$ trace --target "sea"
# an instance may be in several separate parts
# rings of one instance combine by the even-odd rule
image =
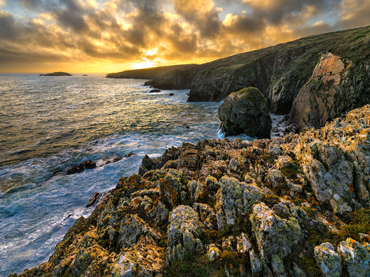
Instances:
[[[205,139],[216,139],[224,137],[219,130],[220,122],[217,116],[217,111],[220,104],[212,102],[196,103],[187,102],[189,90],[163,90],[157,93],[150,93],[151,88],[142,85],[147,80],[121,79],[108,79],[102,74],[87,75],[77,74],[71,77],[45,77],[34,74],[0,74],[0,276],[6,276],[11,273],[22,273],[25,268],[31,268],[46,262],[67,231],[80,216],[88,217],[94,208],[85,206],[94,192],[107,192],[114,188],[120,178],[137,173],[143,157],[147,154],[152,158],[161,156],[167,147],[181,146],[183,142],[196,143]],[[63,174],[66,170],[87,160],[92,160],[98,164],[96,168],[70,175]],[[229,139],[251,140],[248,136],[229,137]],[[122,157],[120,161],[108,163],[115,157]],[[131,152],[135,154],[128,157],[123,157]]]

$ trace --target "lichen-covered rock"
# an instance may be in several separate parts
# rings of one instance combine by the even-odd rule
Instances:
[[[237,179],[223,176],[219,181],[220,187],[217,193],[217,200],[215,207],[217,218],[218,229],[223,230],[226,225],[234,225],[238,216],[241,216],[246,214],[252,210],[253,205],[261,202],[261,196],[260,191],[258,187],[252,184],[248,184],[243,182],[240,183]]]
[[[212,244],[208,246],[207,254],[208,260],[212,262],[213,261],[217,258],[218,258],[221,253],[221,251],[217,245],[216,244]]]
[[[370,276],[370,255],[363,246],[356,241],[350,238],[349,237],[346,241],[342,241],[339,245],[337,249],[338,254],[340,255],[345,266],[346,273],[351,277]]]
[[[260,138],[270,138],[271,118],[269,113],[268,104],[266,100],[259,90],[256,88],[249,87],[230,94],[225,100],[223,104],[219,107],[218,114],[221,121],[221,131],[225,133],[226,136],[237,135],[243,133],[253,137],[256,136]]]
[[[153,238],[157,240],[161,237],[160,233],[151,228],[145,221],[136,215],[127,214],[122,220],[119,231],[119,245],[124,248],[128,248],[137,242],[140,238],[149,234]]]
[[[255,237],[256,237],[258,249],[260,250],[261,256],[266,262],[270,262],[274,259],[278,261],[274,256],[278,256],[281,260],[283,259],[295,251],[299,251],[300,246],[303,242],[303,234],[300,226],[298,220],[299,219],[298,214],[295,209],[291,214],[288,219],[283,219],[279,217],[268,207],[263,202],[254,206],[253,211],[250,217]]]
[[[167,223],[168,222],[169,212],[165,205],[159,200],[157,200],[153,203],[152,208],[152,209],[148,211],[147,216],[151,219],[157,224],[155,225],[161,226]]]
[[[298,145],[295,152],[297,155],[302,157],[302,166],[306,176],[310,182],[316,196],[320,203],[326,203],[331,205],[335,213],[342,213],[352,211],[350,204],[355,198],[353,172],[353,165],[348,161],[346,159],[340,150],[334,145],[328,142],[313,142],[307,145],[299,144]]]
[[[272,259],[271,264],[272,270],[275,276],[284,277],[289,276],[286,273],[283,262],[278,255],[272,255]]]
[[[315,256],[316,261],[320,268],[323,274],[328,277],[340,277],[342,273],[341,263],[341,259],[337,253],[336,253],[332,244],[330,243],[323,243],[319,246],[316,246],[314,250]]]
[[[160,186],[160,192],[162,196],[166,197],[168,201],[173,207],[181,202],[181,190],[182,186],[181,179],[182,173],[176,170],[172,169],[166,173],[165,179],[161,179]]]
[[[255,252],[253,248],[249,253],[250,258],[251,272],[253,277],[257,277],[262,276],[263,268],[263,266],[258,256]]]
[[[164,259],[165,255],[165,248],[158,246],[151,236],[147,235],[147,236],[140,238],[138,242],[134,245],[128,249],[126,249],[120,253],[119,258],[114,265],[113,276],[155,276],[159,274],[163,268],[165,261]]]
[[[209,205],[200,203],[194,203],[193,205],[193,209],[198,213],[200,220],[205,227],[209,229],[213,229],[217,228],[217,221],[216,214],[212,208]]]
[[[168,239],[167,262],[171,263],[177,260],[181,260],[187,255],[194,253],[200,252],[203,248],[203,244],[199,238],[203,234],[202,225],[199,219],[198,215],[192,208],[188,206],[180,205],[174,209],[170,215],[170,223],[168,229]]]

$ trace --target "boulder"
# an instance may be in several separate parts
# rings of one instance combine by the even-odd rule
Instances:
[[[254,206],[250,219],[252,223],[252,227],[262,259],[269,263],[274,263],[276,267],[274,270],[277,274],[281,271],[280,261],[295,251],[299,251],[303,242],[303,234],[299,222],[300,219],[298,215],[297,208],[293,205],[290,206],[291,213],[288,219],[283,219],[278,216],[267,206],[263,202]]]
[[[203,234],[202,225],[199,219],[198,215],[190,206],[180,205],[174,209],[170,215],[170,222],[168,230],[168,241],[167,260],[168,264],[172,263],[178,260],[182,260],[189,255],[199,252],[203,249],[203,244],[199,238]]]
[[[346,276],[355,277],[366,276],[370,276],[370,255],[362,245],[356,241],[350,238],[349,237],[346,241],[342,241],[339,245],[337,251],[341,257],[348,275]]]
[[[295,152],[298,157],[302,157],[302,167],[306,177],[310,182],[315,195],[320,203],[325,203],[330,204],[334,212],[341,214],[345,212],[352,211],[350,204],[354,201],[355,197],[354,189],[353,166],[350,162],[348,162],[342,152],[333,144],[329,142],[313,142],[309,144],[298,145]]]
[[[252,211],[253,205],[261,202],[261,194],[259,188],[254,184],[247,184],[243,182],[239,182],[237,179],[224,176],[219,180],[220,188],[216,195],[216,202],[215,206],[217,221],[218,228],[221,232],[227,225],[235,225],[237,218],[245,216],[248,213]]]
[[[243,133],[253,137],[266,138],[270,138],[271,122],[271,118],[269,112],[268,104],[265,98],[257,88],[249,87],[230,94],[225,100],[218,110],[218,115],[221,121],[221,131],[225,133],[226,136],[237,135]]]
[[[315,256],[316,261],[322,272],[324,276],[329,277],[340,277],[342,272],[341,263],[341,259],[337,253],[336,253],[332,244],[330,243],[323,243],[319,246],[316,246],[314,250]]]

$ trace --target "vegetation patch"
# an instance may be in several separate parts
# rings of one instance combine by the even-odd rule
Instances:
[[[288,166],[284,167],[281,171],[283,175],[290,179],[295,179],[297,178],[298,168],[293,164],[289,164]]]
[[[202,253],[201,255],[190,255],[182,261],[178,261],[174,263],[170,266],[164,269],[164,276],[177,276],[181,277],[181,276],[185,277],[192,276],[196,277],[198,276],[207,277],[207,276],[211,277],[225,276],[225,272],[221,260],[217,259],[215,262],[210,262],[206,254]]]

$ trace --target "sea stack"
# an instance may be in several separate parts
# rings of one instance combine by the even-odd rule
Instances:
[[[230,94],[225,100],[218,110],[218,115],[221,121],[221,131],[225,133],[226,136],[238,135],[244,133],[252,137],[265,138],[270,138],[271,122],[271,118],[269,113],[268,104],[265,98],[257,88],[249,87]]]

